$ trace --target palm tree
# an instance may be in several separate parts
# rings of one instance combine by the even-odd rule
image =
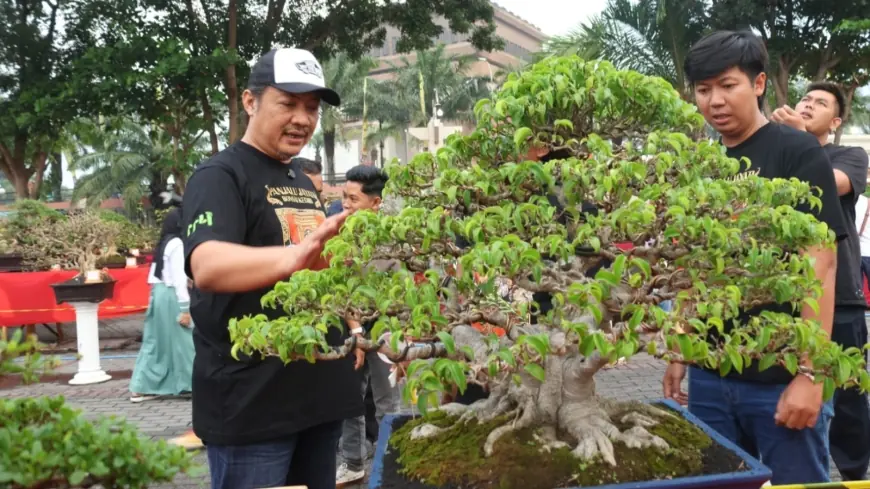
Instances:
[[[323,104],[320,121],[320,130],[323,136],[323,148],[325,153],[326,163],[325,174],[328,182],[334,181],[335,171],[335,143],[344,141],[344,135],[342,129],[346,118],[347,106],[354,105],[354,100],[362,100],[363,81],[376,64],[371,58],[364,58],[354,63],[345,53],[338,53],[324,64],[323,68],[326,85],[342,95],[344,108],[333,107]]]
[[[640,0],[636,2],[629,0],[609,0],[604,11],[586,24],[581,25],[571,33],[551,39],[545,49],[548,54],[566,55],[575,54],[587,59],[607,59],[621,69],[630,69],[652,76],[658,76],[670,82],[686,100],[690,95],[683,67],[689,49],[703,35],[707,22],[704,2],[700,0]]]
[[[187,176],[193,167],[209,150],[207,140],[201,135],[191,138],[181,146],[172,134],[159,127],[148,127],[128,118],[122,118],[105,121],[85,121],[79,128],[78,147],[68,152],[69,170],[84,174],[77,179],[73,193],[73,200],[86,199],[89,205],[97,205],[104,200],[120,194],[126,210],[133,215],[144,198],[148,198],[154,208],[160,207],[160,193],[166,191],[169,177],[173,178],[176,192],[182,195]]]
[[[474,78],[467,75],[469,68],[475,57],[468,55],[447,55],[444,44],[440,44],[428,51],[416,51],[416,60],[412,62],[406,57],[402,57],[402,64],[396,67],[398,76],[397,81],[406,93],[416,93],[413,122],[417,124],[426,124],[433,113],[433,106],[437,96],[444,119],[464,122],[473,120],[473,108],[475,103],[488,95],[487,82],[488,78]],[[419,97],[421,76],[422,78],[425,114],[421,112]]]

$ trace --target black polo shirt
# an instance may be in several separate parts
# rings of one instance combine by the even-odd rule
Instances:
[[[237,445],[264,442],[281,438],[320,424],[359,416],[364,413],[362,398],[359,394],[359,374],[353,371],[353,358],[311,364],[298,360],[285,366],[278,358],[242,357],[238,361],[232,358],[228,326],[229,319],[259,314],[274,318],[284,315],[283,310],[263,309],[259,300],[271,287],[244,293],[210,293],[193,287],[190,310],[195,327],[193,336],[196,353],[193,372],[193,429],[206,444]],[[312,183],[297,164],[285,164],[242,142],[237,142],[199,166],[188,182],[183,204],[183,231],[188,270],[191,254],[199,244],[212,240],[255,246],[294,246],[325,220],[324,210]],[[331,330],[327,340],[333,346],[344,340],[338,330]]]

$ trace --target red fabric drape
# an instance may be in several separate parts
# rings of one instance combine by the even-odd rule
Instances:
[[[62,282],[76,276],[76,271],[48,271],[36,272],[0,273],[0,327],[75,321],[74,309],[67,304],[57,305],[51,284]],[[146,282],[150,266],[144,265],[130,269],[112,269],[108,272],[116,281],[113,299],[104,301],[100,305],[98,314],[100,318],[119,317],[145,311],[149,303],[150,287]]]

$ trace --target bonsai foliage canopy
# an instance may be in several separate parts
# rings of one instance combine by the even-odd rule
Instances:
[[[519,410],[517,425],[559,425],[577,438],[579,456],[608,455],[586,407],[595,403],[593,374],[608,363],[644,350],[655,356],[715,368],[723,375],[757,364],[762,370],[778,364],[796,374],[805,355],[813,359],[813,372],[829,397],[836,386],[870,387],[859,349],[844,350],[826,339],[818,324],[785,314],[767,313],[730,327],[741,311],[766,303],[791,303],[798,311],[805,303],[815,308],[821,291],[809,258],[798,251],[815,246],[832,246],[832,232],[812,216],[794,209],[801,204],[820,207],[817,190],[798,180],[767,179],[738,172],[747,162],[728,158],[721,144],[702,138],[703,118],[664,80],[614,68],[609,62],[553,56],[510,76],[493,98],[476,104],[477,127],[470,135],[452,136],[437,154],[420,154],[406,165],[390,165],[388,194],[403,198],[404,207],[393,215],[357,212],[326,247],[332,265],[326,270],[299,272],[264,296],[263,302],[277,310],[230,322],[235,355],[275,355],[286,361],[321,361],[344,357],[355,347],[378,351],[397,362],[408,362],[406,392],[417,391],[420,408],[432,407],[451,386],[485,385],[491,398],[471,411]],[[554,308],[531,324],[536,304],[503,300],[497,286],[507,279],[525,291],[550,293]],[[324,335],[346,317],[375,322],[371,340],[348,339],[342,346],[328,346]],[[482,332],[472,324],[497,325],[507,332],[502,337]],[[551,152],[547,161],[530,161],[529,154]],[[673,299],[671,313],[658,306]],[[370,266],[387,259],[393,267]],[[605,428],[606,439],[621,436]],[[720,341],[707,342],[714,331]],[[640,441],[657,446],[648,436]]]

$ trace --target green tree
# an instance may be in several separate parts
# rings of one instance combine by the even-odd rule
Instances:
[[[416,391],[421,410],[438,406],[438,396],[454,385],[463,391],[470,382],[486,385],[491,396],[486,403],[449,410],[466,421],[505,419],[476,450],[490,456],[501,436],[526,428],[539,430],[539,448],[565,449],[581,459],[617,464],[613,443],[663,449],[669,445],[646,430],[656,422],[653,408],[602,401],[595,393],[595,374],[607,364],[642,351],[668,359],[715,368],[723,375],[757,363],[764,370],[778,364],[796,375],[800,358],[813,358],[812,371],[829,399],[838,385],[870,386],[861,349],[845,350],[830,341],[817,322],[771,312],[727,328],[744,310],[770,303],[815,306],[820,292],[811,257],[788,251],[834,244],[827,226],[793,207],[821,202],[807,183],[744,174],[735,180],[742,163],[727,157],[720,144],[701,135],[703,119],[666,81],[575,57],[549,57],[519,75],[510,75],[493,98],[476,104],[477,130],[466,136],[453,136],[437,154],[423,153],[407,164],[391,166],[388,195],[404,197],[405,207],[395,213],[356,212],[324,249],[332,264],[326,270],[298,272],[265,295],[262,302],[287,314],[272,320],[263,315],[233,319],[228,326],[234,353],[275,355],[285,361],[330,361],[349,355],[356,347],[380,353],[406,366],[406,395]],[[326,344],[325,334],[348,317],[373,321],[372,340],[352,338],[339,347]],[[520,291],[551,293],[554,309],[529,323],[535,305],[526,300],[506,301],[497,290],[507,281]],[[500,339],[471,327],[478,322],[499,326],[506,331]],[[528,161],[527,154],[558,150],[551,162]],[[674,311],[666,312],[658,305],[674,299]],[[372,267],[372,261],[389,259],[391,267]],[[585,203],[595,205],[597,213],[584,212]],[[707,343],[714,330],[722,342]],[[627,251],[618,245],[627,241],[635,247]]]
[[[343,53],[339,53],[322,65],[326,85],[338,92],[343,100],[343,107],[333,107],[326,104],[322,105],[320,121],[320,131],[322,135],[326,164],[324,170],[326,179],[330,182],[334,182],[335,176],[335,145],[345,141],[344,124],[347,118],[347,109],[344,104],[353,106],[355,100],[361,100],[364,81],[370,71],[375,66],[375,62],[369,58],[363,58],[357,61],[351,60],[349,56]]]
[[[669,81],[687,101],[691,97],[684,71],[684,62],[690,48],[703,34],[707,26],[706,2],[702,0],[609,0],[603,12],[567,35],[555,37],[546,44],[545,54],[567,55],[576,54],[589,59],[606,59],[621,69],[631,69],[650,76],[657,76]]]
[[[771,67],[769,75],[777,106],[788,104],[788,91],[790,78],[800,74],[811,80],[823,79],[841,63],[851,50],[863,50],[863,41],[852,33],[836,30],[844,20],[866,11],[868,7],[866,0],[837,3],[834,9],[827,0],[785,0],[777,2],[766,2],[755,0],[713,0],[710,12],[712,27],[726,29],[751,28],[758,32],[765,42],[770,55]]]
[[[95,205],[119,193],[129,215],[135,215],[144,198],[148,199],[153,209],[161,206],[160,193],[166,191],[168,178],[173,177],[175,191],[182,195],[187,176],[207,152],[206,141],[202,133],[197,135],[183,134],[179,136],[164,128],[147,126],[128,118],[122,118],[99,122],[83,122],[90,127],[80,129],[82,136],[79,148],[69,154],[69,170],[82,174],[77,178],[72,199],[87,199],[89,205]]]
[[[401,53],[428,48],[443,30],[436,18],[443,17],[452,32],[471,33],[471,43],[479,49],[492,50],[500,46],[501,42],[495,35],[492,6],[488,0],[472,0],[460,2],[445,0],[401,2],[384,2],[377,0],[364,0],[353,2],[324,2],[320,0],[256,0],[247,2],[210,0],[199,0],[198,5],[188,8],[193,0],[185,0],[187,16],[196,27],[203,44],[199,52],[210,53],[217,49],[236,56],[226,66],[220,80],[224,88],[229,118],[228,138],[231,143],[241,137],[244,122],[240,107],[240,84],[248,78],[249,66],[240,60],[252,60],[275,46],[296,46],[313,51],[318,59],[326,60],[342,52],[352,61],[361,58],[373,48],[382,46],[386,41],[386,26],[396,27],[401,34],[396,44]],[[149,0],[159,12],[174,3],[166,0]],[[188,25],[180,16],[177,25]]]
[[[445,44],[438,44],[433,49],[416,51],[414,59],[402,57],[400,64],[394,66],[398,84],[403,93],[401,101],[410,105],[405,110],[412,108],[412,123],[426,125],[433,114],[436,96],[443,114],[440,119],[466,122],[473,121],[473,108],[475,103],[489,94],[487,87],[488,78],[482,79],[469,77],[468,72],[475,57],[470,55],[447,55]],[[422,78],[422,95],[426,113],[422,112],[420,100]],[[409,98],[407,94],[414,94],[415,98]]]

